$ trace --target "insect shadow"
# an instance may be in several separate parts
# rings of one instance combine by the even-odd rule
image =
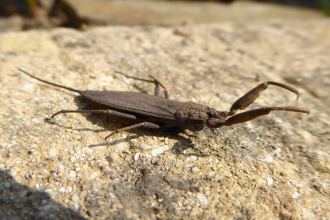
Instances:
[[[64,219],[87,220],[87,218],[83,216],[77,211],[73,210],[72,208],[66,207],[61,203],[52,198],[50,194],[40,189],[31,188],[21,183],[17,182],[16,178],[9,174],[13,171],[8,170],[4,170],[0,169],[0,184],[1,188],[0,213],[0,219]],[[25,178],[29,179],[28,174]]]

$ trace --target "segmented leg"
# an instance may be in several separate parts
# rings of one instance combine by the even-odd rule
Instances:
[[[249,106],[256,98],[261,95],[262,91],[264,91],[267,87],[269,85],[274,85],[288,90],[296,94],[297,95],[297,99],[299,98],[299,94],[297,90],[287,85],[281,83],[270,81],[263,83],[254,88],[237,100],[232,106],[229,113],[228,112],[228,116],[234,115],[238,110],[242,110]]]
[[[298,100],[299,95],[297,90],[289,86],[279,83],[270,81],[261,84],[251,90],[236,101],[232,106],[229,112],[220,112],[222,113],[221,117],[216,118],[212,118],[207,121],[207,126],[213,128],[218,128],[224,126],[229,126],[234,124],[243,123],[254,119],[261,116],[266,115],[275,110],[280,111],[288,111],[304,113],[310,114],[309,110],[301,108],[293,107],[266,107],[252,110],[236,114],[237,111],[244,109],[252,103],[262,92],[262,91],[266,89],[269,84],[281,87],[290,91],[296,94]],[[229,116],[233,116],[226,119],[223,119]]]
[[[156,129],[158,129],[161,127],[156,124],[149,122],[144,122],[140,123],[129,126],[119,129],[118,129],[111,133],[107,136],[105,137],[105,141],[111,136],[115,134],[123,131],[127,131],[133,129],[141,127]]]
[[[148,76],[150,77],[154,80],[150,80],[136,77],[130,76],[124,73],[117,71],[114,72],[117,73],[124,75],[125,77],[134,79],[146,82],[150,82],[155,84],[155,96],[160,96],[159,87],[160,85],[164,90],[164,94],[166,99],[169,99],[169,93],[165,86],[158,80],[154,77],[152,76]]]
[[[265,108],[261,108],[248,111],[240,113],[229,118],[222,124],[228,126],[235,124],[242,123],[243,123],[254,119],[261,116],[269,114],[270,112],[275,110],[282,111],[288,111],[304,113],[310,114],[309,110],[300,108],[290,107],[263,107]]]
[[[51,118],[53,118],[57,115],[59,114],[70,113],[97,113],[111,115],[120,117],[130,119],[136,120],[136,116],[124,113],[111,110],[107,109],[109,110],[62,110],[52,115]]]

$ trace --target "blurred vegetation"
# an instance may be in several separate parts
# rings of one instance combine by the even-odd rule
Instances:
[[[326,12],[328,16],[329,14],[330,16],[330,0],[315,0],[317,3],[320,9]]]
[[[8,18],[15,16],[23,22],[22,29],[41,28],[50,28],[58,26],[70,27],[78,29],[82,29],[89,25],[103,25],[105,21],[96,21],[79,16],[77,9],[66,0],[0,0],[0,18]],[[257,2],[287,5],[308,8],[321,9],[328,15],[330,15],[330,0],[256,0]],[[219,2],[229,4],[235,0],[214,0],[211,2]],[[180,1],[203,2],[207,1],[209,2],[212,0],[181,0]],[[178,1],[180,0],[167,0],[168,1]],[[157,2],[162,0],[153,0]]]

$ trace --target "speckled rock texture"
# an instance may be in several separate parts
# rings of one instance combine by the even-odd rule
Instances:
[[[330,122],[329,118],[330,66],[330,19],[303,20],[274,20],[243,23],[225,23],[213,25],[188,25],[169,28],[149,27],[100,27],[83,32],[67,29],[5,33],[0,35],[1,110],[0,145],[0,219],[181,219],[330,219]],[[46,85],[19,72],[19,67],[41,78],[79,89],[129,91],[153,93],[153,84],[126,78],[113,72],[118,70],[137,77],[148,78],[148,74],[158,77],[167,87],[173,100],[192,101],[226,111],[234,101],[259,83],[270,80],[289,84],[300,91],[300,99],[295,102],[295,95],[283,89],[270,86],[248,109],[264,106],[297,106],[310,109],[311,115],[287,112],[276,112],[246,123],[218,129],[177,129],[161,130],[137,129],[112,136],[105,144],[104,139],[110,132],[134,122],[97,114],[72,114],[60,115],[53,120],[46,119],[61,109],[86,109],[94,107],[72,92]]]

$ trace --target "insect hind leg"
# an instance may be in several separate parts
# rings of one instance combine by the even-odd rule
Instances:
[[[160,90],[159,92],[160,88],[158,87],[162,87],[164,90],[165,98],[168,99],[169,99],[169,93],[165,86],[158,80],[154,77],[149,75],[149,77],[153,79],[154,80],[150,80],[136,77],[127,75],[127,74],[117,71],[114,72],[117,73],[118,73],[123,75],[128,78],[132,78],[133,79],[142,81],[147,82],[154,83],[155,85],[155,96],[160,96]]]
[[[73,113],[93,113],[104,114],[111,115],[115,116],[129,119],[136,120],[136,116],[133,115],[120,112],[108,109],[106,110],[62,110],[57,112],[51,116],[52,119],[56,116],[60,114]]]

